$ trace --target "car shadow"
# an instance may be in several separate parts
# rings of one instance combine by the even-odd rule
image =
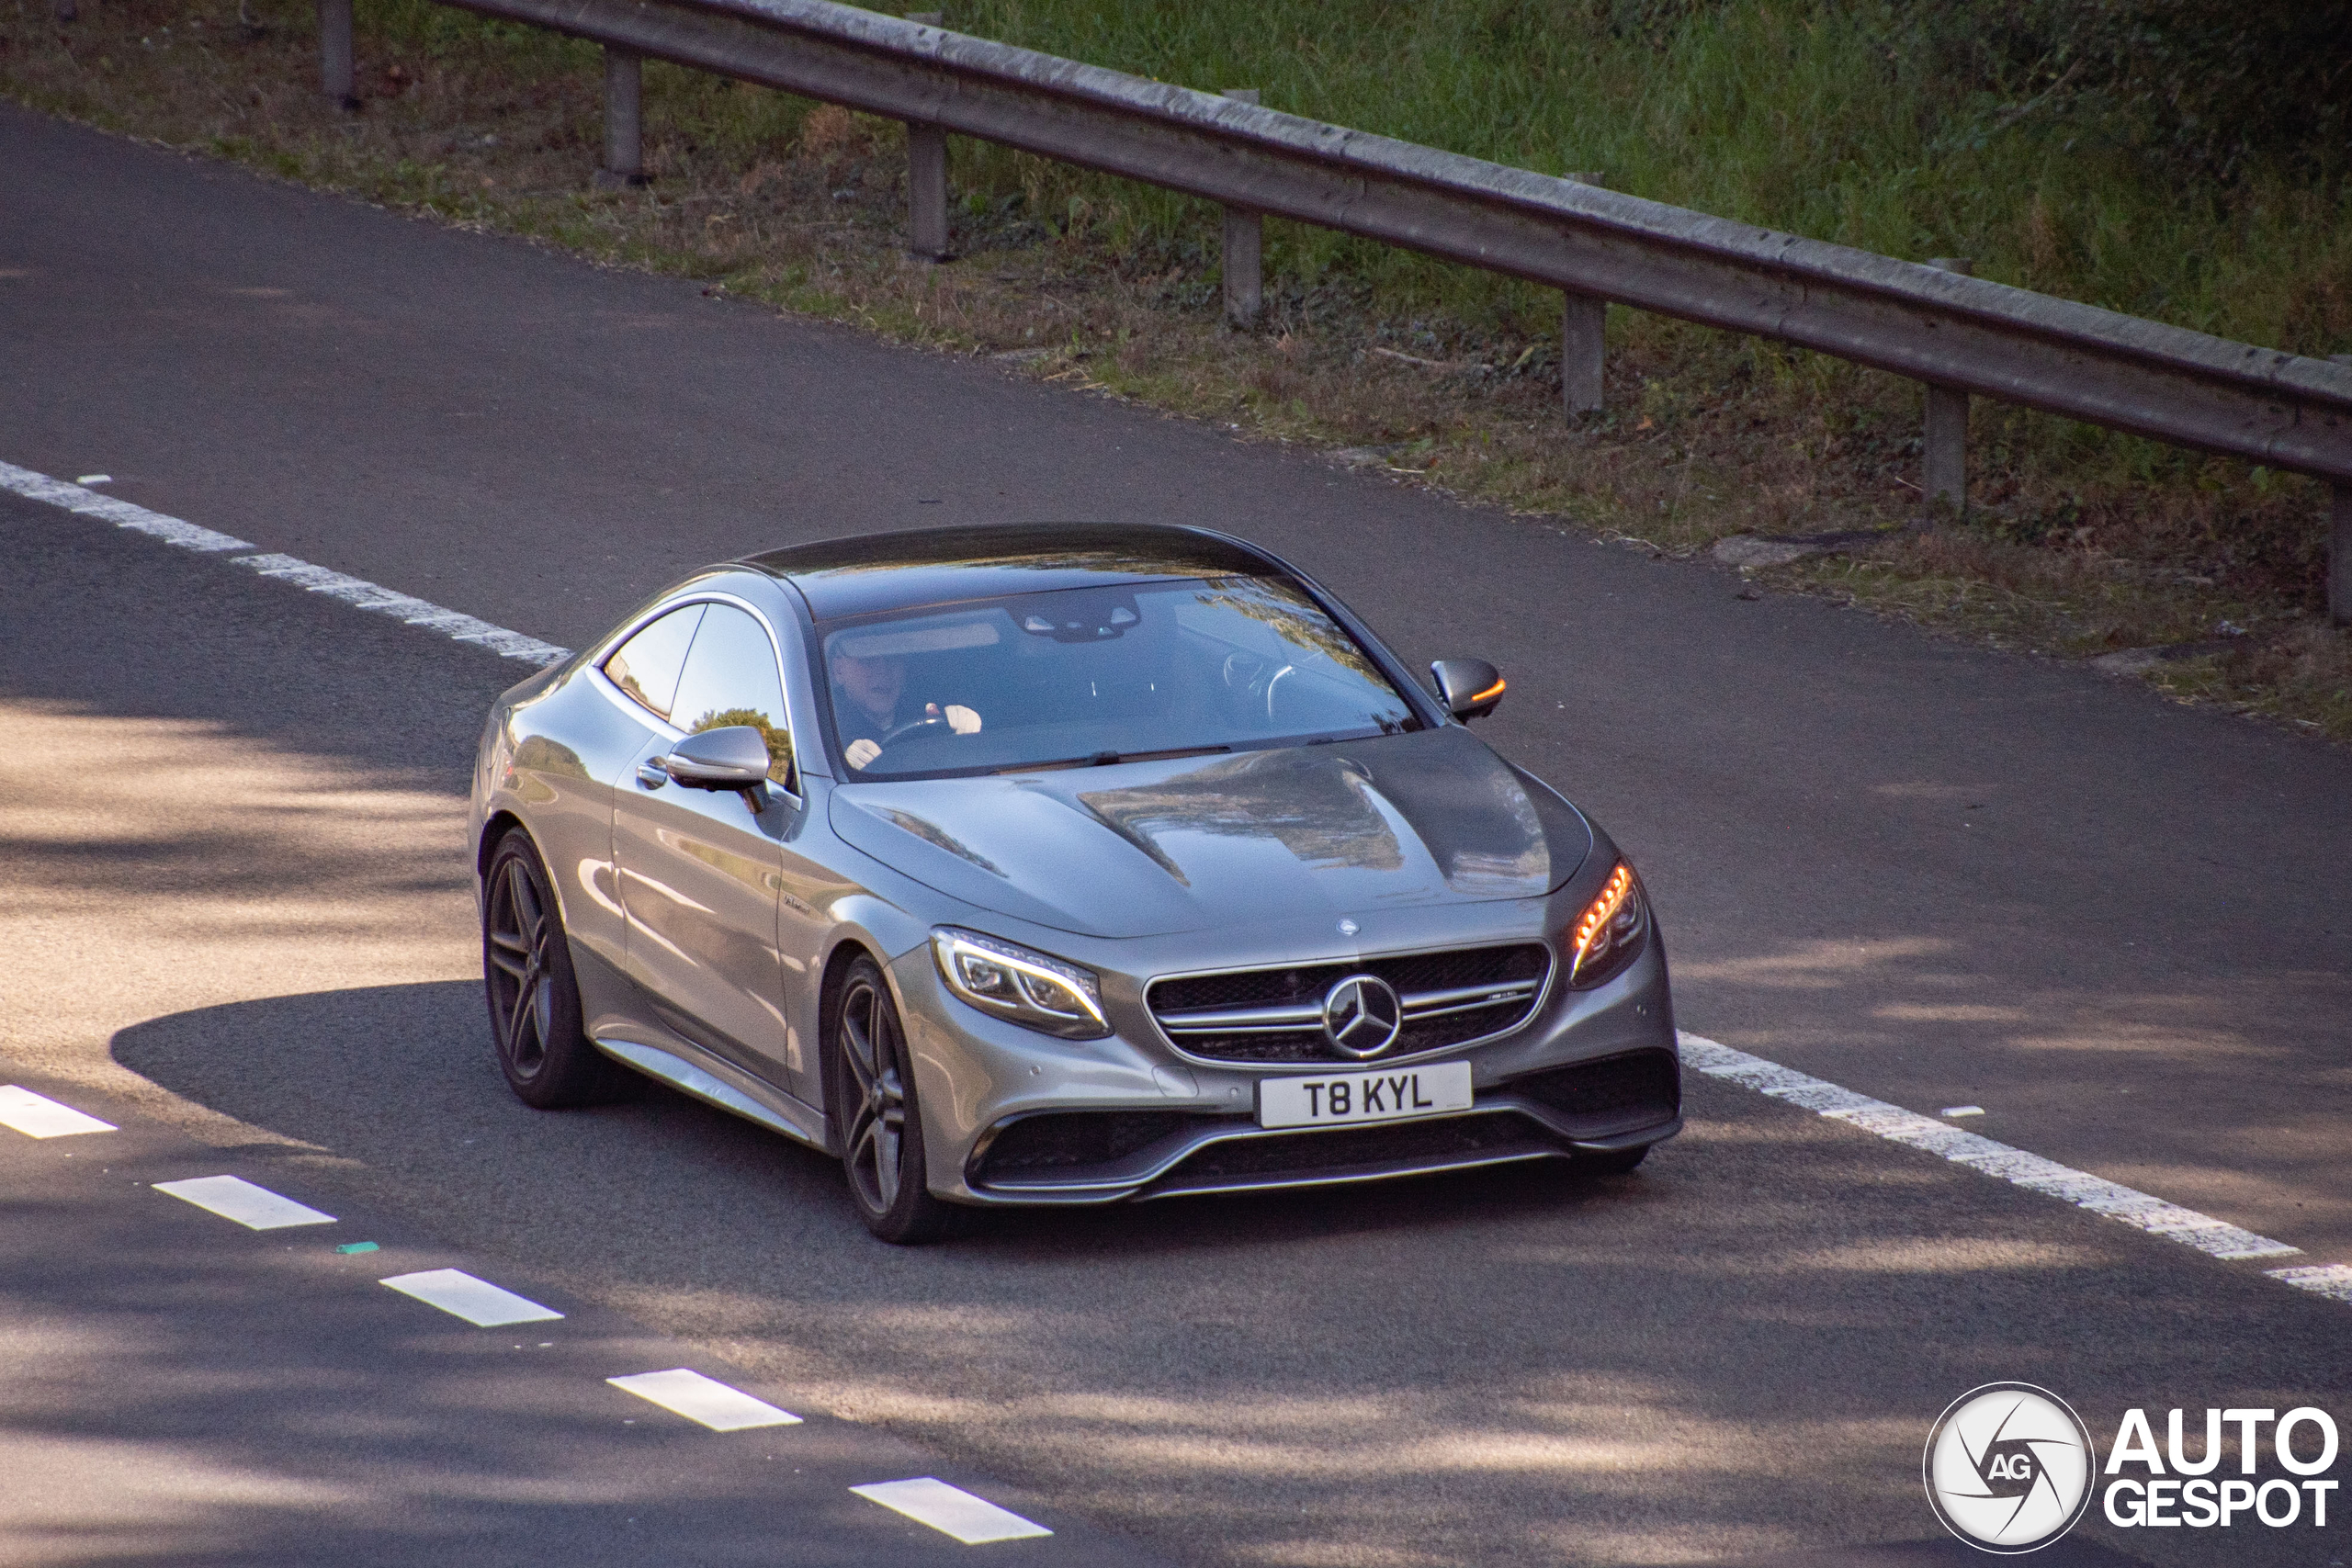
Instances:
[[[786,1207],[831,1243],[866,1246],[832,1158],[647,1079],[616,1102],[572,1112],[537,1112],[514,1100],[496,1068],[479,984],[432,982],[274,997],[183,1011],[118,1031],[111,1046],[116,1062],[174,1093],[379,1178],[479,1206],[482,1189],[594,1192],[599,1225],[636,1224],[657,1235],[674,1225],[673,1201],[735,1215]],[[1562,1162],[1345,1187],[1178,1199],[1102,1209],[967,1211],[949,1245],[955,1249],[1045,1260],[1219,1248],[1246,1234],[1256,1245],[1278,1238],[1370,1234],[1602,1201],[1640,1201],[1642,1179],[1590,1175]]]

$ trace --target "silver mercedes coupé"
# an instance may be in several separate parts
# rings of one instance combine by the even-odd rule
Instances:
[[[1237,538],[1189,528],[1068,525],[902,532],[795,547],[698,572],[496,702],[480,744],[470,820],[496,1057],[517,1097],[546,1109],[605,1099],[640,1073],[842,1157],[855,1208],[876,1235],[904,1243],[938,1236],[961,1205],[1078,1203],[1333,1183],[1565,1156],[1622,1172],[1679,1128],[1679,1077],[1663,949],[1633,868],[1577,809],[1469,733],[1505,689],[1490,664],[1442,660],[1425,688],[1343,604],[1290,565]]]

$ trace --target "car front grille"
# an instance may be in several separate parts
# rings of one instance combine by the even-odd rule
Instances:
[[[1353,975],[1375,975],[1396,988],[1403,1004],[1404,1024],[1382,1059],[1392,1059],[1501,1033],[1525,1021],[1541,998],[1553,959],[1543,943],[1530,942],[1164,979],[1150,986],[1146,999],[1156,1020],[1178,1048],[1195,1057],[1236,1063],[1331,1062],[1353,1060],[1332,1046],[1322,1027],[1323,999],[1335,983]]]
[[[1509,1081],[1502,1091],[1529,1099],[1557,1113],[1575,1138],[1601,1138],[1656,1125],[1679,1113],[1679,1066],[1670,1052],[1649,1048],[1562,1067]]]

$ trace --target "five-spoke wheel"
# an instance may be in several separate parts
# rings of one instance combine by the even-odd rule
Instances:
[[[544,869],[527,835],[516,829],[499,841],[484,878],[483,950],[486,992],[497,1056],[510,1087],[518,1098],[536,1108],[551,1109],[591,1103],[610,1097],[623,1081],[620,1071],[593,1047],[582,1032],[581,1004],[560,914]]]
[[[935,1239],[946,1231],[954,1212],[928,1192],[922,1129],[910,1060],[898,1010],[881,970],[871,959],[861,957],[851,964],[836,989],[830,1017],[833,1078],[832,1109],[850,1188],[864,1222],[878,1237],[910,1245]]]

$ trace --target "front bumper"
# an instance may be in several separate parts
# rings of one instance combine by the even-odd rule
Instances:
[[[1680,1131],[1680,1080],[1662,948],[1653,931],[1648,950],[1623,976],[1589,992],[1555,990],[1532,1020],[1506,1035],[1423,1059],[1468,1060],[1474,1068],[1475,1103],[1469,1111],[1341,1128],[1261,1130],[1254,1119],[1258,1079],[1317,1072],[1318,1064],[1212,1065],[1184,1060],[1158,1040],[1057,1041],[987,1016],[955,1000],[939,982],[926,945],[892,964],[913,1055],[933,1192],[948,1200],[988,1206],[1098,1204],[1188,1194],[1331,1185],[1623,1151],[1660,1142]]]

